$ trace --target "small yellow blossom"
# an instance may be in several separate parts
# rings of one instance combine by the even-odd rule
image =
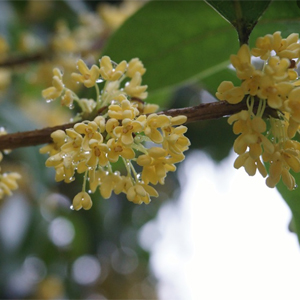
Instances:
[[[145,99],[149,93],[145,92],[147,88],[147,85],[141,86],[142,78],[140,73],[138,72],[136,72],[131,80],[128,84],[126,84],[124,89],[127,94],[131,97],[135,97],[141,99]]]
[[[125,73],[127,66],[127,62],[125,61],[123,61],[115,67],[113,67],[111,60],[108,56],[103,56],[100,61],[100,70],[99,70],[101,77],[105,80],[114,81],[119,80],[121,76]]]
[[[238,55],[231,55],[230,60],[233,66],[235,67],[237,76],[240,79],[246,79],[251,77],[255,69],[254,67],[251,63],[251,55],[250,50],[248,45],[244,44],[240,47],[240,48],[237,54]]]
[[[91,155],[87,162],[87,166],[90,167],[95,168],[99,165],[102,166],[102,167],[107,165],[108,164],[108,160],[107,156],[108,150],[109,150],[107,145],[102,142],[102,140],[91,139],[89,143],[89,146],[91,150]]]
[[[139,132],[143,131],[144,128],[143,127],[142,123],[138,121],[134,121],[130,119],[123,119],[122,122],[122,126],[119,126],[115,127],[113,132],[116,137],[121,139],[121,142],[125,145],[129,145],[133,143],[133,134]]]
[[[232,104],[236,104],[242,101],[244,97],[245,94],[243,88],[241,87],[235,87],[231,81],[223,81],[219,86],[217,90],[216,97],[220,100],[225,100],[229,103]]]
[[[104,173],[102,178],[101,179],[100,192],[103,198],[107,199],[111,197],[112,191],[114,191],[119,183],[123,180],[122,179],[119,173],[110,173],[108,174]]]
[[[245,171],[247,172],[249,176],[253,176],[256,174],[256,170],[258,170],[261,174],[264,178],[265,177],[267,176],[267,172],[265,167],[261,161],[259,157],[255,158],[252,157],[254,156],[249,153],[251,152],[244,152],[237,157],[234,163],[234,167],[237,169],[244,167]]]
[[[128,100],[126,99],[122,101],[121,104],[113,104],[109,106],[109,109],[108,114],[110,118],[114,118],[120,120],[127,118],[133,120],[137,115],[138,117],[139,112],[138,109]]]
[[[108,139],[107,144],[110,150],[108,153],[108,160],[111,162],[117,162],[120,156],[126,159],[133,159],[135,156],[135,154],[132,148],[123,144],[121,141],[117,141],[113,138],[109,140]]]
[[[88,114],[92,113],[93,111],[96,107],[96,102],[92,99],[80,99],[80,100],[79,104],[83,112],[87,113]]]
[[[163,148],[167,150],[171,155],[179,157],[183,152],[187,150],[190,144],[190,142],[188,138],[183,135],[187,131],[187,127],[181,125],[175,128],[170,126],[164,127],[162,128],[164,139],[162,143]]]
[[[147,104],[143,104],[142,111],[143,114],[149,114],[157,112],[157,111],[159,108],[160,107],[156,104],[145,103]]]
[[[62,130],[57,130],[53,132],[50,135],[54,143],[48,144],[40,149],[40,153],[46,154],[44,153],[49,153],[50,156],[52,156],[60,151],[60,147],[65,143],[66,136],[67,137],[65,132]]]
[[[74,197],[73,202],[73,209],[78,210],[79,210],[82,208],[86,210],[89,210],[92,206],[92,202],[91,198],[88,193],[84,192],[80,192]]]
[[[289,69],[290,65],[290,60],[286,58],[281,59],[277,56],[273,56],[272,58],[271,56],[267,64],[264,69],[264,73],[272,77],[274,81],[278,82],[283,81],[288,79],[293,80],[297,78],[297,72]]]
[[[81,74],[76,73],[72,73],[72,79],[78,82],[80,82],[84,84],[87,88],[93,87],[96,83],[99,77],[99,69],[96,65],[92,65],[91,69],[88,68],[84,61],[80,59],[77,63],[77,67],[79,71]]]
[[[130,60],[128,64],[128,67],[126,72],[126,76],[133,78],[136,72],[140,73],[142,76],[145,73],[146,69],[145,70],[143,63],[137,58],[133,58],[135,59]]]
[[[174,172],[176,169],[174,162],[171,158],[167,158],[168,154],[167,150],[158,147],[154,147],[148,150],[148,154],[140,155],[137,160],[138,164],[143,167],[142,174],[142,179],[146,184],[150,183],[155,184],[159,183],[163,184],[168,171]]]
[[[249,94],[249,95],[253,96],[257,95],[260,88],[261,83],[261,79],[263,75],[263,73],[259,70],[255,70],[250,78],[245,79],[241,84],[242,90],[243,88],[244,93],[243,98],[245,94]],[[227,100],[225,99],[219,99],[222,100]]]
[[[53,73],[54,76],[53,77],[52,84],[53,86],[43,90],[42,92],[42,96],[47,100],[53,100],[61,96],[62,92],[63,92],[64,86],[62,79],[62,74],[58,68],[54,68]]]
[[[115,137],[114,133],[114,129],[118,126],[119,126],[119,121],[116,119],[113,118],[109,119],[106,123],[106,130],[109,135],[110,136]]]
[[[98,132],[99,126],[95,121],[87,121],[89,122],[84,122],[78,123],[74,125],[74,129],[77,133],[82,134],[84,135],[82,143],[82,146],[84,150],[89,150],[89,143],[91,139],[101,140],[102,142],[103,138],[100,132]]]
[[[161,133],[158,129],[159,128],[168,126],[171,124],[170,117],[163,115],[152,114],[147,117],[144,131],[146,135],[147,136],[154,142],[158,144],[162,143],[163,139],[163,137]]]
[[[70,108],[74,107],[73,106],[73,102],[74,98],[73,94],[71,90],[67,89],[64,95],[62,96],[61,101],[61,105],[66,106]]]
[[[6,173],[0,174],[0,199],[2,199],[4,195],[8,195],[8,196],[12,195],[12,193],[11,191],[15,190],[18,188],[17,179],[18,181],[21,177],[21,175],[19,173],[15,172],[9,172],[11,173]]]
[[[275,83],[270,76],[262,76],[261,78],[260,85],[260,89],[257,94],[258,97],[262,99],[267,99],[267,102],[270,107],[277,109],[277,108],[281,108],[285,100],[287,99],[288,95],[294,87],[292,83],[284,81],[283,82]]]
[[[295,187],[295,180],[293,176],[289,172],[290,169],[297,173],[300,171],[300,157],[299,153],[300,145],[297,141],[288,141],[280,145],[276,145],[276,149],[272,155],[264,155],[264,161],[270,162],[269,175],[266,181],[267,185],[272,188],[276,186],[281,177],[286,186],[292,191]]]
[[[157,192],[154,188],[145,184],[136,184],[128,189],[127,194],[127,196],[128,200],[134,203],[139,204],[144,203],[148,204],[150,202],[150,198],[151,196],[158,197],[158,193]]]

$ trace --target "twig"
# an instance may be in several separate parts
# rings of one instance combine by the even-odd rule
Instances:
[[[47,51],[43,51],[45,52],[40,52],[29,54],[12,55],[5,59],[0,61],[0,67],[3,68],[7,68],[22,65],[37,62],[41,62],[39,61],[45,60],[51,57],[50,53]]]

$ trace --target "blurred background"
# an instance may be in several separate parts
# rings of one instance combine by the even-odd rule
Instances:
[[[165,185],[158,187],[159,197],[147,205],[134,205],[121,196],[113,196],[107,200],[101,199],[99,192],[93,195],[93,208],[88,211],[81,210],[77,212],[70,210],[71,200],[80,189],[82,177],[78,176],[72,184],[54,182],[54,170],[44,167],[46,156],[39,154],[39,147],[30,147],[14,150],[1,165],[3,171],[16,171],[21,173],[20,189],[0,203],[0,299],[207,299],[220,299],[219,290],[233,299],[245,299],[232,282],[237,282],[245,289],[250,288],[250,284],[240,284],[240,271],[246,282],[252,281],[246,275],[253,262],[258,262],[265,277],[269,276],[279,266],[271,262],[299,254],[296,237],[288,232],[289,212],[277,193],[273,190],[262,196],[263,179],[260,186],[247,178],[242,170],[232,170],[234,155],[230,152],[234,137],[225,119],[189,124],[188,136],[192,142],[192,148],[187,154],[187,160],[178,167],[179,172],[168,174]],[[0,123],[9,133],[30,130],[67,123],[74,114],[56,102],[46,103],[41,96],[41,90],[51,85],[53,68],[58,67],[63,70],[65,79],[75,70],[75,63],[80,57],[91,64],[98,60],[109,38],[126,20],[146,3],[137,1],[32,1],[2,1],[0,3]],[[202,89],[200,84],[194,83],[176,88],[168,97],[154,99],[164,108],[175,108],[215,101],[214,97]],[[296,285],[293,270],[300,267],[299,258],[294,264],[287,262],[281,270],[289,282],[282,287],[295,293],[292,287]],[[252,244],[257,242],[258,233],[262,233],[259,249],[280,249],[269,264],[263,264],[269,255],[269,251],[253,253]],[[278,203],[278,210],[271,222],[257,199]],[[234,261],[241,241],[239,262],[248,261],[243,270],[239,269]],[[274,223],[280,225],[282,238],[278,238]],[[80,95],[80,86],[66,81],[67,86],[77,89]],[[243,179],[252,193],[245,192],[246,187],[237,179]],[[253,219],[257,222],[257,231],[250,225]],[[214,225],[224,223],[224,232]],[[279,248],[284,238],[286,248]],[[264,225],[273,224],[264,231]],[[270,241],[270,229],[274,238]],[[222,264],[229,259],[232,263]],[[204,205],[211,202],[211,208]],[[269,284],[264,290],[267,294]],[[231,289],[239,292],[232,294]]]

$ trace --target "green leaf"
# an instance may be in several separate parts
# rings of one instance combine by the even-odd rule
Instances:
[[[293,229],[297,235],[299,243],[300,243],[300,189],[299,187],[292,191],[288,190],[286,186],[282,183],[282,179],[276,187],[279,192],[282,196],[291,210],[293,217],[292,219]],[[299,173],[297,174],[293,174],[297,183],[299,184],[300,182],[300,175]]]
[[[262,15],[269,5],[271,1],[243,1],[235,0],[227,1],[229,0],[214,1],[209,0],[205,2],[208,2],[216,11],[233,25],[237,31],[241,45],[246,43],[248,43],[249,37],[258,20]]]
[[[143,82],[148,85],[150,96],[152,92],[162,89],[168,90],[182,82],[193,81],[198,81],[227,67],[230,54],[236,52],[238,48],[238,42],[235,30],[208,5],[202,1],[154,1],[148,3],[129,19],[123,25],[110,39],[104,50],[104,54],[109,55],[113,61],[119,62],[124,59],[129,60],[134,57],[139,57],[147,69]]]

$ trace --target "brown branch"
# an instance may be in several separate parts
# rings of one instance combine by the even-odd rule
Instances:
[[[5,58],[0,60],[0,68],[9,68],[25,64],[41,62],[47,60],[51,60],[55,57],[56,53],[54,49],[53,50],[50,44],[45,46],[45,50],[43,50],[33,53],[18,53],[12,54]],[[92,52],[99,51],[102,49],[106,41],[110,35],[110,30],[105,30],[100,38],[94,41],[90,49],[82,50],[81,55],[84,56]]]
[[[204,120],[209,120],[231,115],[240,111],[248,108],[244,101],[238,104],[234,105],[229,104],[224,101],[220,102],[214,102],[186,108],[172,109],[160,112],[159,114],[165,114],[171,116],[185,115],[187,118],[187,123]],[[12,149],[29,146],[34,146],[53,142],[50,136],[52,132],[60,129],[63,130],[73,127],[75,123],[69,123],[67,124],[60,125],[53,127],[49,127],[42,129],[31,131],[13,133],[0,136],[0,150],[8,149]],[[265,111],[270,115],[274,114],[274,110],[269,108]]]
[[[60,125],[52,127],[49,127],[41,129],[30,131],[19,132],[0,136],[0,150],[20,148],[21,147],[34,146],[42,144],[51,143],[53,139],[50,137],[51,133],[59,129],[64,130],[73,127],[75,123],[68,123],[66,124]]]
[[[246,103],[242,102],[236,105],[232,105],[224,101],[214,102],[205,104],[201,104],[196,106],[176,109],[172,109],[160,112],[159,114],[165,114],[174,117],[174,116],[183,115],[187,116],[187,123],[198,121],[214,119],[220,118],[226,116],[230,115],[247,108]]]
[[[5,59],[0,61],[0,67],[8,68],[11,67],[22,65],[30,63],[39,62],[43,60],[49,59],[51,57],[50,52],[46,51],[42,52],[38,52],[30,54],[20,54],[12,55]]]

